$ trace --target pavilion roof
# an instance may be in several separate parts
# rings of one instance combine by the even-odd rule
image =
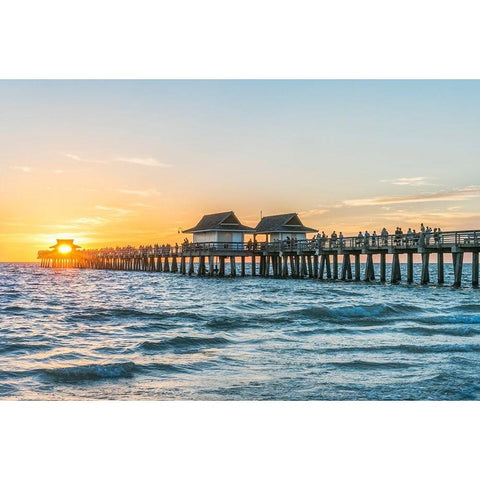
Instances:
[[[256,227],[255,230],[257,234],[263,234],[279,232],[288,233],[311,232],[318,232],[318,229],[316,229],[304,226],[297,213],[287,213],[289,214],[284,214],[268,216],[263,217]]]
[[[242,225],[232,210],[227,212],[224,212],[204,215],[195,227],[185,230],[184,233],[195,233],[209,231],[217,231],[221,230],[226,231],[233,231],[254,232],[254,228]]]

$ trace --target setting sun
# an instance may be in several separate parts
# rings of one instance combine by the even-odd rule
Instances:
[[[58,249],[59,252],[63,254],[67,254],[71,252],[72,250],[72,248],[68,245],[61,245]]]

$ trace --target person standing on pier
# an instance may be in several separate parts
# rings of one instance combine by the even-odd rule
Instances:
[[[413,233],[411,228],[409,226],[409,228],[406,235],[407,241],[407,246],[412,246],[413,244]]]
[[[372,235],[372,246],[377,246],[377,236],[378,238],[376,231],[375,229]]]
[[[333,231],[330,238],[330,246],[331,248],[336,246],[337,240],[337,235],[335,231]]]
[[[386,228],[384,227],[383,226],[381,233],[381,235],[383,246],[387,246],[388,244],[388,232]]]
[[[364,244],[365,246],[369,246],[370,240],[370,234],[366,229],[364,236]]]
[[[430,240],[431,236],[432,230],[429,226],[427,226],[425,232],[425,237],[426,245],[429,245]]]
[[[356,245],[358,246],[362,246],[363,244],[363,235],[361,231],[360,231],[358,235],[357,236]]]

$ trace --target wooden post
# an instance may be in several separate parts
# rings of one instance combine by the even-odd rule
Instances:
[[[281,258],[282,258],[283,266],[282,276],[286,278],[286,276],[287,278],[289,273],[288,270],[288,256],[287,254],[283,254]]]
[[[236,269],[235,256],[230,256],[230,272],[232,277],[236,277]]]
[[[245,275],[245,256],[242,256],[241,259],[241,276],[244,277]]]
[[[325,261],[326,256],[323,254],[322,253],[320,260],[320,264],[318,278],[322,280],[323,280],[326,260]]]
[[[423,253],[422,254],[422,267],[421,280],[421,284],[428,284],[430,280],[429,273],[429,257],[430,253],[429,252],[425,252]]]
[[[307,255],[307,260],[308,274],[309,278],[313,278],[313,274],[312,259],[311,255]]]
[[[171,272],[173,273],[177,273],[178,271],[177,261],[177,257],[175,256],[173,256],[172,259],[172,263]]]
[[[169,261],[168,256],[165,256],[164,266],[163,271],[166,272],[170,272]]]
[[[331,279],[332,277],[331,267],[330,262],[330,258],[329,254],[327,254],[325,255],[325,259],[326,273],[327,279]]]
[[[338,254],[337,252],[333,252],[333,279],[336,280],[338,279]]]
[[[443,284],[444,282],[444,256],[443,252],[439,251],[437,254],[437,270],[438,284]]]
[[[373,262],[373,254],[371,253],[367,253],[367,260],[364,275],[364,281],[376,280],[375,279],[374,267]]]
[[[182,253],[181,262],[181,274],[185,275],[186,273],[186,258]]]
[[[318,270],[319,264],[318,259],[318,255],[315,253],[313,256],[313,276],[314,278],[318,278]]]
[[[455,257],[454,263],[455,267],[454,276],[455,276],[454,285],[456,287],[460,287],[461,285],[462,278],[463,260],[463,252],[458,252],[452,255],[456,256]]]
[[[361,268],[360,255],[359,253],[355,253],[354,255],[355,259],[355,281],[360,281],[361,277]]]
[[[408,253],[407,251],[407,281],[409,284],[413,283],[413,252],[409,251]]]
[[[189,260],[188,275],[190,276],[194,274],[195,273],[194,268],[194,255],[190,256]]]
[[[341,280],[344,281],[346,280],[347,276],[347,267],[350,261],[350,256],[349,254],[345,254],[344,253],[343,258],[341,273]]]
[[[472,286],[478,286],[479,284],[479,253],[477,250],[476,252],[472,252]]]
[[[381,252],[380,255],[380,281],[384,283],[385,281],[386,283],[386,254],[385,252]]]
[[[252,255],[251,260],[251,274],[252,276],[256,276],[256,259],[255,255]]]
[[[294,254],[295,263],[295,267],[296,277],[299,278],[301,277],[300,262],[300,258],[298,254],[296,254],[295,256]]]
[[[219,259],[219,277],[224,277],[225,275],[225,258],[224,256],[220,256]]]
[[[394,284],[398,283],[401,279],[401,272],[400,267],[399,254],[395,252],[393,254],[391,270],[391,283]]]

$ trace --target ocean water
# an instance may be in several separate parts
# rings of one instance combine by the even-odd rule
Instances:
[[[37,264],[0,264],[0,398],[43,400],[92,399],[211,400],[475,400],[480,398],[480,290],[469,286],[470,265],[465,265],[465,287],[403,285],[262,278],[200,278],[160,273],[41,269]],[[446,264],[447,284],[452,283],[451,266]],[[431,265],[431,277],[435,279],[435,265]],[[415,265],[417,279],[421,266]]]

